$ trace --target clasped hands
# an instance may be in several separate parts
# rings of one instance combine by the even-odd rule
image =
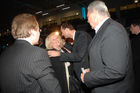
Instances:
[[[84,70],[84,73],[81,73],[81,80],[84,84],[84,75],[89,72],[90,72],[90,69],[88,68]]]
[[[57,57],[57,56],[60,56],[61,52],[64,53],[64,51],[62,49],[57,49],[57,48],[55,48],[56,50],[50,50],[48,52],[49,57]],[[63,47],[68,53],[71,53],[71,51],[64,47]],[[56,51],[57,50],[57,51]]]

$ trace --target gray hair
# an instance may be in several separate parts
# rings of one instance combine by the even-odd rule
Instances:
[[[99,14],[103,16],[107,16],[110,17],[110,14],[107,7],[103,1],[96,0],[96,1],[91,2],[88,7],[88,11],[95,11],[93,10],[98,11]]]

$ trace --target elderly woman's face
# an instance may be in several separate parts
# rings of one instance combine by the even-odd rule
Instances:
[[[53,48],[57,50],[61,49],[61,43],[60,38],[56,35],[52,35],[50,38],[50,43],[52,47]]]

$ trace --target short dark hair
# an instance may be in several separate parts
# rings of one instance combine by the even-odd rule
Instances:
[[[63,23],[62,22],[61,26],[64,30],[65,29],[67,28],[71,30],[75,30],[74,29],[73,25],[67,22]]]
[[[139,26],[140,28],[140,20],[133,20],[131,24],[134,26]]]

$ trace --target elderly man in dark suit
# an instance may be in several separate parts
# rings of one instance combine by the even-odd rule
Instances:
[[[57,80],[53,75],[54,70],[50,67],[52,66],[49,59],[47,52],[45,50],[33,45],[37,44],[39,39],[40,34],[38,22],[37,22],[35,17],[33,15],[29,14],[20,14],[15,17],[12,23],[12,36],[16,39],[13,45],[12,45],[3,52],[0,56],[0,93],[61,93],[61,89]]]
[[[90,69],[86,69],[85,71],[81,76],[82,81],[89,87],[92,88],[92,93],[134,93],[133,90],[134,79],[133,76],[133,67],[131,59],[131,49],[129,39],[126,31],[122,25],[115,21],[110,18],[110,15],[106,6],[104,2],[97,0],[99,1],[94,1],[88,5],[88,12],[87,17],[88,15],[88,21],[93,29],[95,29],[96,34],[89,46],[89,53]]]

